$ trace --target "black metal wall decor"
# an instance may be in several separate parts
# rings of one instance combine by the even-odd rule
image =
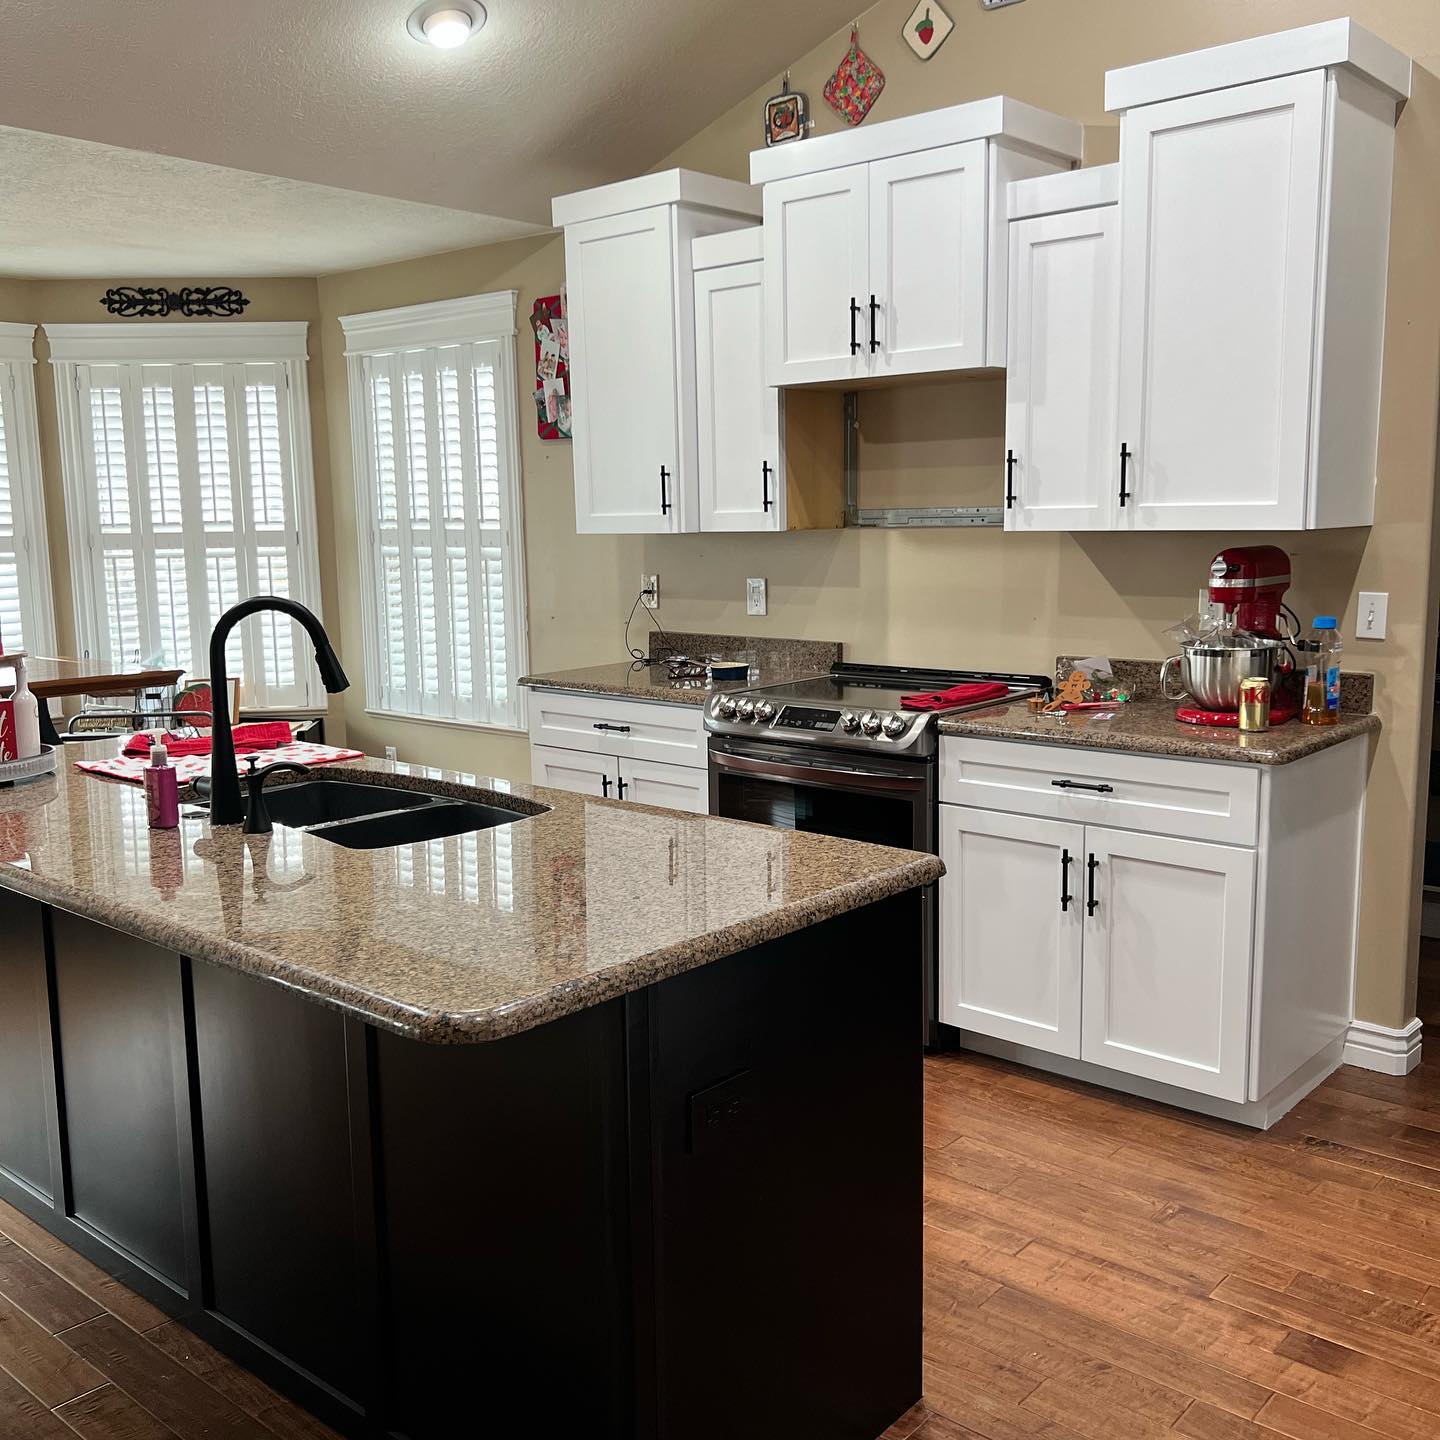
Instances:
[[[210,317],[232,317],[240,315],[251,301],[237,289],[225,286],[194,286],[175,291],[162,287],[120,286],[106,290],[100,301],[108,313],[125,318],[161,317],[179,314],[187,318]]]

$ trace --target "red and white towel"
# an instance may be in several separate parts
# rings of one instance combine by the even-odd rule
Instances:
[[[266,749],[262,764],[286,761],[312,766],[364,758],[364,752],[303,742],[292,742]],[[75,768],[91,774],[136,784],[142,784],[144,772],[149,766],[149,746],[147,742],[143,755],[123,755],[104,760],[76,760]],[[179,783],[184,784],[210,775],[209,742],[207,738],[204,753],[179,754],[172,759]]]

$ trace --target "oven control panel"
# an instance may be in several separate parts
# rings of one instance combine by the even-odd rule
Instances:
[[[773,728],[815,731],[834,731],[841,719],[842,712],[838,709],[825,709],[785,705],[773,723]]]

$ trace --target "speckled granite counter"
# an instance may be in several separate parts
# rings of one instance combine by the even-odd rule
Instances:
[[[518,683],[530,687],[598,693],[615,697],[703,705],[712,694],[785,683],[827,672],[843,653],[838,643],[707,634],[672,632],[651,637],[651,654],[660,657],[668,654],[736,656],[751,659],[750,676],[744,680],[712,684],[706,679],[672,680],[665,663],[645,665],[627,661],[525,676]]]
[[[1175,701],[1141,699],[1116,707],[1113,720],[1097,718],[1105,712],[1074,712],[1061,716],[1034,713],[1024,704],[1007,705],[940,719],[938,728],[942,735],[962,735],[1158,755],[1268,765],[1289,763],[1354,737],[1380,730],[1381,722],[1375,714],[1343,713],[1339,723],[1326,727],[1305,726],[1296,719],[1262,733],[1241,735],[1236,729],[1194,726],[1175,720]]]
[[[929,856],[372,760],[316,772],[444,792],[537,813],[512,825],[427,844],[361,852],[280,826],[270,837],[246,837],[237,826],[213,831],[205,819],[184,819],[178,831],[149,831],[142,792],[66,769],[54,777],[0,791],[0,885],[196,958],[267,978],[399,1034],[436,1043],[474,1043],[516,1033],[939,878],[940,862]],[[112,754],[113,742],[84,747],[85,755]]]

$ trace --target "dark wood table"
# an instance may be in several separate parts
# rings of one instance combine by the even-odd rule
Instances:
[[[46,744],[57,745],[60,741],[49,710],[49,699],[79,695],[131,694],[147,689],[165,688],[178,682],[184,671],[180,669],[120,668],[100,661],[30,655],[24,660],[29,688],[38,698],[41,739]],[[13,687],[13,665],[6,656],[0,656],[0,687],[7,689]]]

